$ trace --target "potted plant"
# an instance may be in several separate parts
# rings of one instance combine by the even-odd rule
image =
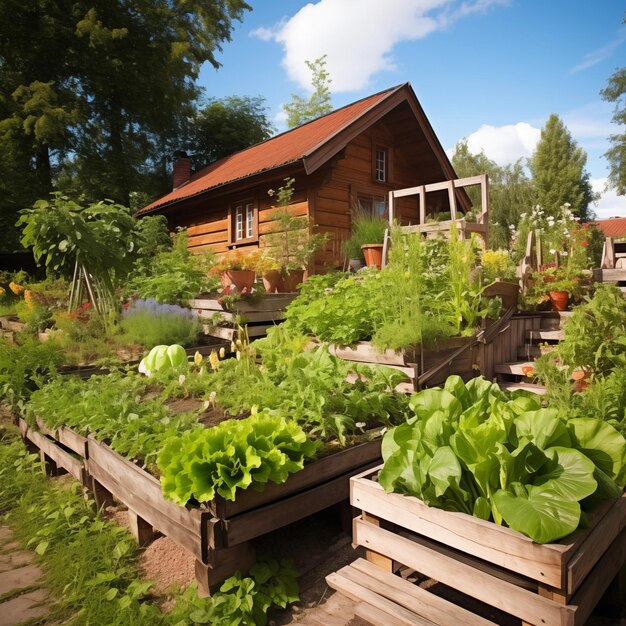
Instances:
[[[355,249],[360,248],[366,264],[369,268],[373,266],[380,269],[382,265],[382,255],[385,232],[388,227],[387,220],[373,216],[368,212],[358,209],[352,212],[352,234],[345,244],[344,248],[352,254]]]
[[[233,289],[239,292],[247,291],[249,292],[252,288],[256,278],[256,274],[254,268],[256,264],[258,256],[257,252],[243,253],[241,250],[235,249],[222,256],[213,266],[212,271],[217,272],[223,289]]]
[[[266,254],[279,266],[283,279],[283,289],[288,292],[296,290],[297,285],[303,281],[304,272],[309,263],[327,240],[328,235],[321,233],[311,233],[307,217],[298,217],[293,214],[289,207],[294,191],[295,180],[291,178],[285,178],[285,185],[281,186],[277,193],[277,208],[271,213],[272,225],[272,231],[265,236]],[[269,189],[268,194],[273,196],[275,192]]]
[[[570,294],[576,291],[577,285],[577,277],[569,272],[567,266],[557,266],[553,264],[549,264],[549,266],[541,266],[540,271],[533,274],[534,285],[533,291],[539,295],[549,299],[553,311],[566,311],[568,306]]]
[[[355,272],[362,268],[364,263],[363,254],[361,247],[361,242],[357,240],[355,236],[352,236],[343,243],[343,248],[345,255],[348,260],[349,269]]]
[[[262,278],[264,288],[266,293],[274,293],[281,292],[284,287],[284,278],[279,264],[275,259],[271,257],[267,250],[263,250],[258,257],[255,268],[257,275]]]

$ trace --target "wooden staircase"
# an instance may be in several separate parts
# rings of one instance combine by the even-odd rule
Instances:
[[[614,242],[612,238],[607,237],[604,246],[601,267],[593,271],[593,280],[597,282],[612,284],[618,287],[626,298],[626,242]]]
[[[518,360],[494,364],[494,372],[501,386],[509,390],[524,389],[540,393],[545,393],[545,387],[532,383],[535,360],[542,354],[551,350],[563,339],[563,324],[571,316],[572,312],[545,312],[541,317],[539,328],[528,329],[524,332],[523,341],[518,347]]]

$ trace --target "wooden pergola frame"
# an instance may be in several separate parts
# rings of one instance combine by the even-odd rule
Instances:
[[[395,218],[394,211],[394,204],[396,199],[415,195],[419,196],[419,224],[403,227],[403,232],[419,232],[428,235],[432,233],[450,231],[452,224],[455,223],[459,232],[466,233],[477,233],[483,238],[486,247],[488,243],[488,178],[486,174],[476,176],[450,180],[398,190],[389,191],[389,224],[392,225]],[[455,190],[475,185],[480,185],[482,210],[478,216],[476,222],[467,222],[464,217],[457,218],[457,202]],[[447,189],[450,207],[451,220],[442,222],[426,223],[426,194]]]

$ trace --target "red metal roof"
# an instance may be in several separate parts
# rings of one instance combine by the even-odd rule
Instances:
[[[605,236],[614,238],[625,237],[626,235],[626,217],[615,217],[610,219],[594,221],[594,225],[603,231]]]
[[[217,161],[193,174],[187,183],[162,197],[137,212],[138,215],[149,212],[157,208],[226,184],[266,171],[302,160],[360,117],[366,112],[403,86],[398,86],[373,95],[346,106],[322,117]]]

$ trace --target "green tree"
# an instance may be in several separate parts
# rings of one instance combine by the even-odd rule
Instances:
[[[466,139],[456,145],[452,160],[452,164],[458,176],[462,178],[487,173],[489,180],[489,242],[491,248],[510,248],[512,233],[517,226],[520,214],[528,210],[532,203],[533,197],[533,191],[532,182],[526,175],[521,159],[515,163],[501,167],[482,152],[476,154],[470,153]],[[480,206],[480,191],[476,188],[469,187],[467,191],[474,206]]]
[[[626,195],[626,68],[618,68],[609,79],[607,87],[600,92],[604,100],[615,103],[614,115],[611,120],[620,127],[623,132],[609,136],[612,146],[605,154],[610,166],[608,183],[617,190],[618,195]]]
[[[241,97],[231,96],[220,100],[210,99],[196,111],[190,122],[189,136],[185,143],[187,151],[191,154],[196,169],[267,139],[271,136],[274,130],[266,114],[265,99],[261,97]]]
[[[250,6],[243,0],[185,0],[141,0],[133,3],[122,0],[26,0],[19,2],[0,0],[0,162],[21,174],[14,180],[2,183],[11,187],[0,201],[0,209],[5,216],[24,208],[56,187],[93,201],[105,196],[128,205],[131,192],[149,192],[164,178],[169,137],[175,137],[190,114],[199,91],[195,84],[202,63],[220,66],[215,55],[225,40],[229,40],[233,24]]]
[[[291,102],[284,104],[283,108],[287,116],[287,123],[290,129],[326,114],[332,111],[332,107],[330,89],[331,78],[325,68],[326,64],[326,54],[313,61],[305,61],[306,65],[312,74],[312,85],[314,89],[312,95],[307,99],[303,98],[293,93]]]
[[[541,137],[534,154],[529,163],[533,176],[535,191],[535,202],[544,208],[549,213],[555,215],[563,204],[569,203],[573,213],[583,221],[587,221],[593,216],[589,205],[598,198],[593,192],[589,178],[589,174],[585,169],[587,158],[585,151],[579,147],[558,115],[552,113],[541,133]]]

